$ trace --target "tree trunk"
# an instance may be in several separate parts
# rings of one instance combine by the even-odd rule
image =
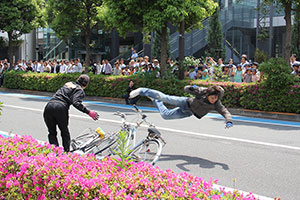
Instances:
[[[14,32],[10,31],[8,33],[9,42],[8,40],[8,49],[9,61],[10,65],[9,70],[13,69],[13,41],[12,37],[13,39],[12,35],[13,33]]]
[[[86,73],[88,73],[88,68],[90,65],[90,29],[91,28],[87,27],[85,33],[85,46],[86,50],[85,63],[86,63],[84,71]]]
[[[288,64],[290,61],[291,47],[291,10],[292,4],[291,0],[289,0],[285,5],[285,18],[284,16],[286,23],[286,34],[285,43],[284,58]]]
[[[182,20],[180,24],[179,43],[179,71],[178,78],[181,80],[185,79],[184,78],[184,68],[183,64],[184,56],[184,38],[185,28],[185,24],[184,19],[183,22]]]
[[[161,50],[160,63],[161,61],[160,66],[160,70],[161,76],[164,76],[166,70],[167,52],[167,23],[164,23],[164,26],[162,27],[161,42]]]

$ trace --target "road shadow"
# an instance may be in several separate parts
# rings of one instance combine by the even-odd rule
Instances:
[[[254,122],[247,122],[235,120],[233,120],[234,127],[235,126],[248,126],[264,128],[275,130],[288,130],[286,131],[292,130],[290,131],[300,130],[300,127],[294,127],[287,125],[280,124],[276,125],[270,124],[266,124]],[[214,118],[210,118],[213,119],[215,121],[224,121],[224,119]]]
[[[204,168],[208,169],[210,168],[214,168],[217,166],[221,166],[223,170],[229,170],[229,168],[227,164],[216,162],[211,161],[206,159],[184,155],[178,155],[162,154],[159,160],[160,161],[172,161],[170,160],[183,161],[178,164],[176,164],[177,167],[182,170],[187,172],[190,171],[187,167],[188,166],[193,166],[191,165],[197,166],[198,164],[200,168]]]

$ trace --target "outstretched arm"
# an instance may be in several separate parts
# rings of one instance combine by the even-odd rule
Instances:
[[[85,95],[82,89],[78,89],[76,88],[73,95],[72,102],[73,106],[77,109],[89,115],[92,119],[97,120],[98,120],[99,116],[97,112],[92,110],[87,109],[82,103],[82,99],[83,99]]]
[[[196,85],[192,85],[192,86],[190,85],[188,85],[184,87],[184,91],[187,93],[189,93],[196,96],[201,95],[204,93],[207,88],[203,87],[200,87]]]
[[[222,104],[220,100],[216,103],[215,107],[216,111],[222,115],[225,119],[226,123],[228,123],[228,122],[232,123],[232,117],[230,113],[224,105]]]

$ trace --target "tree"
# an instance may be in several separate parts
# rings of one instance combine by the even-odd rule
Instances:
[[[48,0],[46,8],[47,12],[47,20],[50,26],[55,32],[58,37],[66,41],[71,36],[79,32],[84,35],[85,39],[85,44],[86,54],[85,61],[89,67],[90,62],[90,57],[91,41],[90,37],[91,31],[99,21],[100,10],[101,12],[100,6],[102,5],[102,1],[98,0]]]
[[[292,53],[295,53],[299,59],[300,55],[300,12],[295,12],[294,19],[294,23],[292,31]],[[297,6],[296,4],[296,9],[299,10],[300,10],[300,4],[298,4]]]
[[[276,3],[278,7],[282,7],[284,10],[285,15],[284,18],[286,22],[285,37],[285,42],[284,53],[283,57],[287,63],[291,62],[289,60],[291,52],[292,46],[292,36],[291,38],[292,26],[291,20],[292,12],[292,5],[296,5],[299,4],[299,0],[264,0],[264,1],[269,3],[274,2]],[[297,10],[297,12],[300,12],[300,10]]]
[[[216,59],[223,58],[221,59],[225,60],[225,49],[223,44],[224,42],[222,30],[222,26],[220,21],[219,18],[220,13],[220,9],[218,8],[214,14],[210,17],[209,22],[209,28],[207,32],[207,38],[208,44],[207,55]]]
[[[21,35],[31,32],[34,28],[45,25],[45,21],[43,17],[43,2],[45,1],[39,0],[0,0],[0,30],[7,32],[8,36],[8,47],[10,67],[14,66],[13,65],[13,42],[17,40]]]
[[[161,52],[161,31],[155,31],[154,34],[154,38],[153,49],[152,53],[153,51],[153,57],[156,58],[160,58]],[[170,57],[171,55],[169,41],[170,32],[168,28],[167,35],[167,44],[168,42],[167,49],[167,57]]]
[[[106,7],[106,13],[105,18],[108,24],[118,30],[120,34],[124,36],[127,32],[141,31],[146,34],[155,31],[161,31],[161,51],[160,60],[161,74],[163,75],[166,69],[167,53],[167,26],[169,23],[177,27],[185,18],[191,19],[188,22],[192,21],[192,17],[197,14],[198,18],[194,18],[195,22],[190,24],[196,25],[188,27],[195,27],[202,24],[198,19],[203,19],[209,15],[216,8],[216,4],[211,0],[162,0],[154,1],[124,0],[117,1],[113,0],[104,0]],[[191,12],[193,5],[199,5],[194,8],[192,14]]]
[[[178,24],[180,36],[179,39],[179,60],[180,64],[178,77],[181,81],[184,77],[184,66],[182,63],[184,59],[184,35],[186,30],[188,32],[193,30],[194,29],[202,29],[203,27],[202,21],[209,16],[211,16],[214,12],[218,5],[218,4],[211,0],[205,0],[199,1],[184,1],[183,7],[184,7],[185,12],[183,12],[182,19]]]

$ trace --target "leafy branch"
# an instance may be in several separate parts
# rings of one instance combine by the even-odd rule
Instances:
[[[121,168],[122,169],[126,168],[127,169],[131,167],[132,166],[131,163],[133,160],[129,155],[132,151],[130,148],[131,144],[127,145],[129,140],[128,133],[127,131],[120,131],[118,135],[118,139],[117,141],[118,147],[117,145],[117,150],[113,150],[116,155],[119,156],[119,159],[113,158],[117,163],[117,165],[116,166]]]

